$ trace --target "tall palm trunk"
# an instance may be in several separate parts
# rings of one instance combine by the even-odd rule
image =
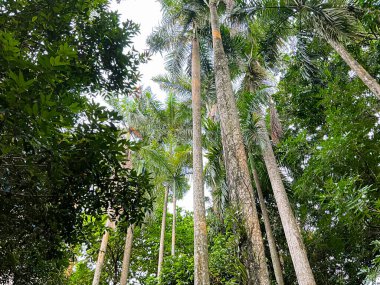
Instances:
[[[203,170],[201,132],[201,83],[200,78],[201,74],[200,63],[200,52],[198,39],[194,30],[194,35],[192,43],[192,106],[193,128],[193,189],[194,211],[194,284],[197,285],[210,285],[209,277],[208,256],[207,233],[204,193]]]
[[[304,245],[300,231],[285,190],[277,163],[268,134],[263,116],[260,116],[258,124],[259,124],[259,131],[264,161],[266,166],[272,187],[285,234],[285,235],[297,277],[298,284],[303,285],[316,285],[314,278],[308,259],[305,246]]]
[[[108,242],[110,233],[110,228],[114,229],[116,227],[115,226],[114,222],[109,219],[107,219],[106,225],[106,229],[103,235],[97,261],[93,280],[92,285],[99,285],[100,281],[101,271],[104,264],[105,256]]]
[[[278,253],[276,246],[275,240],[270,223],[268,212],[265,203],[258,174],[255,168],[253,168],[253,175],[257,191],[264,224],[269,246],[272,263],[275,275],[276,280],[278,285],[285,285],[280,261]]]
[[[128,275],[129,271],[130,261],[132,249],[133,235],[134,229],[134,225],[130,225],[128,228],[127,232],[125,245],[123,259],[122,268],[121,272],[120,285],[126,285],[128,280]]]
[[[133,235],[134,229],[134,225],[130,225],[127,230],[127,233],[125,243],[123,258],[121,273],[120,281],[120,285],[126,285],[128,280],[128,275],[129,271],[130,261],[132,249]],[[128,150],[128,156],[127,154],[128,159],[126,165],[124,166],[128,169],[132,169],[131,150]]]
[[[160,241],[159,254],[158,267],[157,276],[159,277],[160,275],[163,263],[164,255],[164,247],[165,233],[166,223],[167,209],[168,195],[169,189],[170,188],[166,187],[165,192],[164,203],[163,208],[163,212],[161,230]]]
[[[215,0],[210,0],[210,7],[212,34],[213,38],[214,61],[218,108],[220,116],[223,150],[227,176],[228,185],[233,194],[237,198],[240,205],[246,230],[252,247],[252,251],[255,255],[256,279],[256,284],[265,285],[270,284],[269,276],[266,261],[261,229],[253,195],[253,190],[240,125],[239,117],[233,92],[227,59],[224,51],[219,27],[217,11],[217,5]]]
[[[172,199],[173,203],[173,213],[172,230],[172,238],[171,251],[171,255],[174,256],[175,254],[175,249],[176,231],[176,186],[174,181],[173,184],[173,195]]]
[[[352,56],[345,48],[342,44],[335,40],[331,39],[327,39],[328,42],[333,48],[342,58],[357,75],[363,82],[374,94],[379,100],[380,98],[380,85],[367,71],[367,70],[362,67]]]

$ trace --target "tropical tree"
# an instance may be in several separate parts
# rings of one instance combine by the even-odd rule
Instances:
[[[182,197],[185,192],[189,189],[188,186],[186,176],[186,166],[189,162],[190,150],[188,146],[179,146],[170,149],[170,151],[154,154],[154,159],[161,158],[156,163],[161,166],[162,175],[165,177],[164,183],[165,187],[165,191],[162,221],[160,240],[159,258],[157,276],[160,276],[164,257],[164,244],[166,224],[167,209],[169,189],[171,189],[172,195],[173,211],[172,232],[171,253],[173,257],[175,252],[176,230],[176,200]],[[152,150],[147,151],[152,154]]]
[[[361,24],[357,18],[362,16],[361,8],[352,1],[340,0],[334,0],[321,2],[313,0],[303,1],[279,1],[265,0],[263,1],[241,1],[244,7],[241,11],[250,17],[256,15],[263,18],[264,22],[271,23],[274,27],[272,30],[276,36],[281,36],[297,35],[300,49],[303,43],[305,38],[315,35],[327,41],[330,46],[337,52],[346,63],[357,75],[374,95],[380,99],[380,85],[376,80],[349,52],[344,45],[344,41],[357,39],[364,36]]]
[[[143,139],[142,143],[145,144],[141,149],[138,156],[143,159],[150,169],[155,172],[157,176],[161,176],[161,181],[165,184],[162,224],[160,239],[160,243],[158,267],[158,272],[157,276],[159,276],[162,267],[164,255],[164,244],[168,198],[170,189],[172,193],[173,211],[172,240],[171,251],[173,256],[175,252],[176,204],[176,199],[181,198],[188,189],[186,177],[186,170],[190,160],[189,155],[191,154],[188,143],[191,132],[189,130],[191,122],[189,118],[189,109],[184,103],[178,102],[176,98],[173,94],[169,94],[163,106],[148,93],[142,94],[133,101],[127,100],[127,103],[118,103],[118,109],[126,115],[126,122],[130,125],[134,125],[133,129]]]
[[[270,97],[263,92],[265,97],[269,99],[265,100],[260,99],[260,92],[257,92],[257,86],[264,84],[265,74],[258,62],[254,59],[256,55],[252,53],[254,49],[250,47],[249,52],[245,57],[249,59],[246,68],[246,73],[243,82],[245,90],[249,94],[243,94],[243,103],[246,105],[244,111],[249,113],[245,116],[248,121],[248,126],[245,128],[246,146],[250,146],[253,134],[252,131],[256,134],[258,142],[261,148],[263,157],[271,183],[280,216],[283,226],[288,245],[295,269],[299,284],[315,284],[313,274],[308,259],[305,247],[303,243],[301,233],[287,196],[278,165],[273,150],[269,135],[266,126],[264,108],[267,109],[264,103],[269,101]],[[271,246],[271,254],[276,274],[277,279],[282,280],[281,268],[279,265],[275,247]],[[261,187],[255,167],[251,161],[253,176],[256,186],[257,191],[261,192]],[[266,231],[269,236],[271,231],[269,223],[266,227]],[[263,216],[265,215],[265,204],[261,204]],[[249,147],[250,157],[254,152],[254,148]],[[252,119],[258,126],[250,126]],[[279,136],[272,132],[273,139]],[[259,202],[261,196],[258,192],[259,196]],[[253,97],[255,93],[257,98]],[[264,217],[264,220],[268,220]]]
[[[325,76],[323,85],[311,85],[309,80],[301,76],[296,58],[292,58],[284,76],[280,80],[277,91],[274,95],[285,133],[281,142],[275,149],[276,155],[288,177],[292,179],[290,196],[301,227],[304,233],[304,239],[317,284],[361,284],[369,272],[376,272],[377,266],[372,262],[376,256],[375,236],[371,235],[374,225],[378,223],[375,204],[378,199],[378,191],[374,190],[378,185],[377,174],[377,156],[373,156],[377,151],[376,139],[379,133],[376,114],[378,107],[377,98],[360,96],[366,89],[358,77],[350,77],[344,62],[336,55],[327,64],[322,58],[314,62],[320,68]],[[308,49],[317,54],[329,53],[329,47],[314,41],[308,44]],[[362,60],[367,62],[372,56],[373,50],[369,49],[360,53]],[[333,274],[325,273],[334,271],[339,267],[339,273]],[[368,212],[368,206],[374,210]],[[346,259],[350,255],[351,263]]]
[[[191,48],[192,107],[193,127],[193,181],[194,203],[194,225],[195,229],[194,233],[195,237],[194,241],[195,257],[194,267],[195,271],[195,284],[209,284],[207,241],[207,232],[205,210],[203,173],[201,128],[202,107],[201,98],[201,63],[200,40],[199,34],[204,31],[207,14],[207,8],[202,0],[196,1],[161,1],[164,13],[164,20],[162,26],[151,36],[150,45],[153,51],[158,51],[170,50],[167,59],[167,68],[173,74],[180,72],[183,66],[181,62],[189,59],[189,44]],[[209,70],[210,62],[208,58],[203,57],[204,61],[204,65],[208,65]],[[171,251],[174,255],[174,244]]]
[[[228,185],[234,196],[233,199],[239,202],[242,210],[243,218],[255,257],[255,265],[257,269],[257,280],[258,284],[270,284],[269,277],[266,261],[262,236],[257,212],[255,202],[253,198],[253,191],[241,129],[235,99],[234,97],[227,58],[224,51],[219,25],[219,18],[217,12],[217,1],[211,0],[209,4],[210,8],[212,33],[213,39],[214,61],[216,88],[218,107],[220,118],[224,158],[226,170]]]
[[[128,219],[139,221],[140,213],[150,206],[149,194],[151,187],[147,174],[138,175],[122,168],[125,158],[122,153],[130,144],[123,136],[123,131],[117,127],[121,118],[118,114],[99,105],[92,100],[95,95],[111,96],[120,92],[130,94],[139,77],[138,65],[146,57],[131,48],[131,39],[138,31],[138,26],[129,21],[122,24],[118,15],[107,10],[107,1],[86,2],[73,0],[48,2],[44,1],[2,3],[0,17],[1,28],[0,37],[0,122],[0,166],[1,234],[0,282],[11,282],[18,284],[60,283],[72,255],[70,251],[73,245],[83,241],[82,230],[85,215],[102,215],[110,205],[115,206],[115,212],[123,211]],[[130,181],[138,183],[132,187]]]
[[[257,119],[255,115],[260,108],[262,103],[266,103],[271,98],[264,92],[258,91],[254,93],[244,91],[244,87],[239,93],[238,102],[237,102],[241,119],[242,132],[248,156],[248,162],[258,197],[260,207],[271,258],[273,269],[277,284],[285,284],[275,238],[273,232],[265,200],[264,198],[260,176],[266,178],[266,173],[262,166],[260,144],[261,142],[260,133],[257,126]],[[261,67],[255,62],[252,62],[249,69],[256,74],[254,76],[252,73],[243,80],[243,85],[251,81],[251,85],[260,86],[265,77],[265,74]],[[279,135],[274,135],[275,131],[273,130],[271,137],[279,137]],[[271,117],[271,122],[276,120]]]

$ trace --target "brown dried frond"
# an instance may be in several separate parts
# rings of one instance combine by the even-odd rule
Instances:
[[[137,137],[138,138],[143,139],[143,137],[140,132],[136,129],[132,127],[129,127],[129,133]]]

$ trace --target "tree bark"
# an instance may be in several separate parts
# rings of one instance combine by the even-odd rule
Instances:
[[[266,166],[279,212],[292,260],[295,270],[298,282],[301,285],[316,285],[314,278],[308,259],[306,251],[298,225],[294,215],[283,184],[281,176],[268,134],[263,116],[260,113],[259,122],[259,131],[264,161]]]
[[[233,92],[227,59],[224,51],[219,27],[216,3],[216,0],[210,0],[210,9],[214,56],[214,62],[216,85],[218,107],[220,118],[224,159],[226,170],[228,185],[230,189],[238,200],[242,212],[245,228],[251,244],[253,253],[255,252],[256,284],[265,285],[270,284],[269,276],[266,261],[261,229],[253,195],[253,189],[249,170],[240,126],[239,117]]]
[[[327,39],[328,42],[333,48],[342,58],[347,64],[357,75],[363,82],[374,94],[379,100],[380,98],[380,84],[368,73],[366,69],[363,68],[352,56],[345,48],[342,44],[337,41],[331,39]]]
[[[104,264],[105,257],[109,236],[110,232],[109,229],[115,227],[114,222],[109,219],[107,219],[106,225],[106,229],[103,235],[97,261],[93,280],[92,285],[99,285],[100,281],[101,271]]]
[[[134,225],[130,225],[128,228],[126,238],[124,251],[123,258],[120,281],[120,285],[126,285],[128,280],[128,275],[129,271],[130,261],[132,249],[133,235],[134,229]],[[128,154],[127,155],[128,159],[126,165],[125,163],[125,167],[128,169],[132,169],[131,150],[128,150]]]
[[[173,205],[173,213],[172,230],[172,238],[171,251],[171,255],[174,256],[175,256],[175,249],[176,231],[176,189],[175,182],[173,182],[173,195],[172,199]]]
[[[276,280],[278,285],[285,285],[281,265],[275,241],[270,223],[268,212],[265,203],[258,174],[255,168],[253,168],[253,175],[258,195],[261,210],[268,242],[273,267],[275,275]]]
[[[200,56],[199,43],[196,34],[194,34],[192,45],[192,106],[193,128],[193,190],[194,212],[194,285],[210,285],[209,275],[208,256],[207,231],[204,192],[203,172],[202,149],[201,116],[201,81]]]
[[[157,277],[161,276],[160,275],[163,263],[164,255],[164,245],[165,235],[166,221],[167,209],[168,195],[169,189],[170,188],[166,187],[165,192],[164,202],[163,211],[162,221],[161,230],[160,240],[159,255],[158,266]]]
[[[132,249],[133,235],[134,229],[134,225],[132,225],[128,227],[125,244],[123,259],[122,268],[121,272],[120,285],[126,285],[128,280],[128,275],[129,271],[130,261]]]

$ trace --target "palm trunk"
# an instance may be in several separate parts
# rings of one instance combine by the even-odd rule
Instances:
[[[245,227],[252,247],[252,251],[255,255],[256,280],[256,284],[265,285],[270,284],[269,276],[266,261],[261,229],[253,195],[253,189],[249,170],[240,126],[239,117],[233,92],[227,59],[223,47],[219,26],[215,0],[210,0],[211,23],[213,40],[214,61],[218,108],[220,116],[223,149],[228,185],[230,189],[238,200],[242,211]]]
[[[176,230],[176,190],[175,181],[173,184],[173,195],[172,199],[173,203],[173,213],[172,230],[172,238],[171,251],[171,255],[174,256],[175,254],[175,248]]]
[[[193,128],[193,189],[194,211],[194,285],[210,285],[209,277],[208,256],[207,231],[204,194],[203,171],[201,132],[201,86],[200,75],[201,77],[199,43],[196,35],[194,35],[192,45],[192,106]]]
[[[286,237],[287,242],[292,259],[299,285],[316,285],[314,278],[307,256],[306,249],[304,245],[300,231],[285,190],[277,163],[265,124],[263,116],[260,116],[259,121],[259,131],[262,143],[261,142],[264,160],[271,183],[274,195]]]
[[[167,186],[165,190],[165,195],[163,208],[163,212],[161,230],[160,241],[159,254],[158,267],[157,276],[159,277],[160,275],[163,263],[164,255],[164,245],[165,235],[166,221],[167,209],[168,195],[169,189]]]
[[[255,168],[253,168],[253,175],[258,195],[261,210],[268,242],[273,267],[275,275],[276,280],[278,285],[285,285],[280,261],[278,253],[276,246],[275,239],[273,235],[271,227],[267,209],[265,203],[259,179],[258,174]]]
[[[66,279],[67,278],[69,279],[72,274],[75,264],[75,261],[71,259],[69,261],[69,265],[65,272]]]
[[[113,222],[109,219],[107,219],[106,225],[106,229],[103,235],[96,265],[95,272],[93,280],[92,285],[99,285],[100,281],[101,271],[104,264],[105,256],[108,242],[109,236],[110,233],[109,228],[113,228],[115,227],[114,222]]]
[[[331,39],[327,39],[328,42],[333,48],[342,58],[357,75],[363,82],[374,94],[379,100],[380,98],[380,84],[357,62],[345,48],[342,44],[335,40]]]
[[[128,228],[126,238],[124,251],[123,258],[120,281],[120,285],[126,285],[128,280],[128,275],[129,271],[130,261],[132,249],[133,233],[134,229],[134,225],[130,225]],[[127,158],[128,158],[127,162],[125,166],[128,169],[132,169],[131,150],[128,150]]]
[[[128,276],[130,263],[130,260],[132,248],[134,225],[132,225],[128,227],[125,244],[123,259],[121,275],[120,281],[120,285],[126,285],[128,280]]]

